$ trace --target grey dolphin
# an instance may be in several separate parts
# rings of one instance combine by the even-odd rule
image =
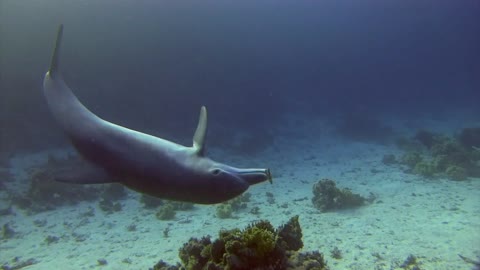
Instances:
[[[207,128],[207,111],[205,107],[201,108],[199,120],[193,139],[193,147],[187,147],[156,137],[120,126],[104,120],[97,116],[86,108],[77,98],[63,80],[59,68],[59,56],[63,33],[63,25],[60,25],[58,31],[50,67],[44,78],[43,86],[44,94],[51,112],[81,156],[86,160],[88,165],[80,171],[58,176],[57,180],[65,182],[83,184],[92,184],[118,182],[132,189],[153,196],[173,200],[204,204],[210,204],[219,203],[233,198],[243,193],[251,185],[266,181],[272,182],[270,170],[257,168],[241,169],[213,161],[205,156],[205,139]]]

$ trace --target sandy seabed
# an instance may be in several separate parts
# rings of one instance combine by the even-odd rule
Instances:
[[[275,227],[285,223],[294,215],[299,215],[303,231],[304,251],[318,250],[323,253],[331,269],[401,269],[400,265],[411,255],[416,256],[421,269],[472,269],[470,265],[460,258],[459,254],[474,259],[480,257],[480,179],[471,178],[461,182],[444,179],[428,179],[405,173],[401,166],[388,166],[382,163],[383,154],[401,154],[395,147],[360,143],[343,143],[337,140],[304,136],[296,141],[278,138],[274,146],[252,157],[237,157],[214,149],[213,157],[229,164],[244,166],[270,166],[274,176],[274,184],[263,183],[250,188],[251,198],[247,208],[234,214],[234,218],[220,219],[215,216],[215,206],[196,205],[193,210],[178,212],[174,220],[162,222],[155,217],[155,210],[145,209],[139,200],[139,194],[129,190],[128,199],[122,201],[123,211],[107,214],[100,210],[97,202],[87,202],[30,215],[14,207],[14,215],[0,216],[1,225],[8,223],[16,232],[14,238],[0,240],[0,264],[14,265],[15,257],[19,262],[34,259],[35,263],[26,269],[148,269],[161,259],[170,263],[178,262],[178,249],[191,238],[209,235],[216,237],[219,230],[245,226],[258,219],[268,219]],[[323,178],[334,179],[339,187],[348,187],[354,192],[367,196],[372,192],[377,198],[373,203],[357,209],[323,213],[314,208],[311,202],[313,184]],[[25,169],[46,160],[47,156],[58,151],[13,157],[10,168],[17,181],[26,181]],[[1,191],[0,208],[8,207],[6,191]],[[336,247],[342,252],[342,259],[332,258],[331,251]],[[44,240],[50,236],[58,237],[58,241],[48,244]],[[274,203],[267,201],[267,191],[274,194]],[[250,213],[251,207],[259,207],[260,213],[256,215]],[[98,263],[100,259],[106,260],[105,266]],[[86,215],[92,208],[94,216]],[[134,223],[135,230],[126,229]],[[164,235],[165,229],[169,230],[168,237]]]

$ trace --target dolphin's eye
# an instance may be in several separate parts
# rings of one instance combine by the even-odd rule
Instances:
[[[210,172],[214,175],[216,175],[220,174],[221,170],[219,169],[214,169]]]

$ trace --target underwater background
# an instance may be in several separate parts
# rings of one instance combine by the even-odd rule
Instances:
[[[303,249],[281,253],[285,260],[293,260],[292,252],[319,252],[330,269],[478,269],[480,257],[480,66],[480,2],[475,0],[339,1],[218,1],[127,1],[2,0],[0,4],[0,251],[0,264],[6,269],[152,269],[159,260],[200,269],[205,266],[188,262],[184,244],[192,237],[219,237],[218,231],[258,225],[258,220],[268,220],[276,229],[298,214],[303,233]],[[65,26],[61,63],[64,79],[87,108],[108,121],[190,146],[200,106],[205,105],[209,111],[208,153],[212,158],[232,165],[271,168],[274,183],[253,186],[238,201],[212,206],[181,206],[165,201],[151,201],[140,194],[115,185],[93,186],[59,185],[49,179],[51,168],[75,165],[75,152],[49,112],[42,90],[43,77],[49,65],[57,27],[62,22]],[[307,256],[287,267],[298,269],[326,269],[315,254],[315,260]],[[239,260],[215,261],[217,267],[254,268],[242,260],[250,259],[235,254]],[[278,256],[274,247],[253,254],[270,258]],[[265,264],[259,268],[286,269],[288,264]],[[266,231],[268,238],[282,230]],[[178,212],[170,216],[164,214],[173,209]]]

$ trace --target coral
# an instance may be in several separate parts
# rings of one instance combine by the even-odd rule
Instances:
[[[217,217],[222,219],[231,218],[232,216],[233,210],[231,204],[224,203],[222,204],[217,205],[216,210],[216,215]]]
[[[465,180],[467,177],[467,173],[466,169],[459,166],[451,165],[452,166],[448,166],[445,171],[446,175],[453,180],[460,181]]]
[[[13,176],[8,168],[2,168],[0,165],[0,190],[6,190],[6,183],[9,182],[13,181],[14,177]]]
[[[48,235],[44,240],[44,242],[48,245],[55,243],[57,243],[60,239],[60,238],[56,236]]]
[[[429,148],[433,145],[435,136],[435,134],[429,131],[425,130],[421,129],[423,130],[418,130],[413,137],[413,139],[419,142],[424,146],[428,148]]]
[[[223,219],[232,217],[233,212],[236,212],[247,208],[247,204],[250,200],[251,194],[247,192],[228,201],[217,206],[216,209],[216,216]]]
[[[112,214],[112,213],[122,211],[122,205],[119,201],[124,199],[128,196],[124,186],[120,184],[112,183],[114,184],[109,184],[105,186],[100,196],[101,198],[99,205],[100,209],[108,214]]]
[[[475,267],[472,268],[472,270],[480,270],[480,258],[479,258],[476,260],[474,260],[470,258],[464,256],[460,254],[457,255],[464,261],[469,264],[471,264]]]
[[[426,159],[419,152],[413,151],[406,152],[401,159],[401,163],[407,165],[412,173],[428,177],[432,177],[438,175],[445,175],[454,180],[463,180],[469,177],[480,177],[480,151],[476,150],[475,145],[480,138],[480,128],[468,128],[462,130],[458,136],[453,137],[440,134],[436,134],[426,131],[419,131],[410,141],[423,143],[427,151],[424,152]]]
[[[137,230],[137,228],[136,224],[133,223],[131,224],[126,227],[127,231],[132,232]]]
[[[459,143],[459,142],[449,138],[436,145],[432,146],[432,154],[434,158],[438,157],[442,157],[444,160],[444,167],[445,169],[450,166],[455,166],[462,167],[467,171],[475,166],[475,162],[477,158],[471,149],[472,148],[466,148]]]
[[[338,189],[334,181],[328,179],[324,179],[317,182],[313,187],[313,191],[314,197],[312,198],[312,202],[315,207],[323,212],[336,209],[343,209],[356,207],[361,206],[365,204],[366,200],[365,198],[357,194],[352,193],[349,189]]]
[[[185,211],[194,209],[194,204],[192,203],[187,202],[169,201],[168,204],[172,205],[173,209],[177,211]]]
[[[201,269],[209,260],[209,254],[204,250],[211,245],[211,241],[209,235],[200,239],[192,238],[186,243],[183,246],[179,251],[179,257],[182,262],[187,270]]]
[[[419,263],[417,257],[411,254],[407,258],[400,266],[400,268],[411,270],[421,269],[419,267]]]
[[[480,173],[480,171],[476,166],[476,162],[480,161],[480,156],[466,143],[451,137],[442,136],[438,136],[438,138],[431,147],[429,153],[432,157],[431,166],[427,167],[424,163],[417,166],[424,166],[416,170],[413,172],[429,176],[438,173],[444,173],[453,180],[462,180],[469,176],[474,176]],[[468,137],[465,133],[463,137]],[[463,132],[469,133],[464,130]],[[466,138],[463,139],[468,141]]]
[[[33,222],[35,226],[40,227],[45,227],[47,224],[48,223],[46,219],[35,219],[37,220],[33,220],[35,221]]]
[[[175,218],[176,213],[174,207],[170,204],[166,204],[162,206],[161,206],[157,212],[156,215],[157,219],[162,220],[170,220]]]
[[[274,194],[270,192],[266,192],[267,200],[267,201],[269,204],[273,204],[275,203],[275,199]]]
[[[163,200],[155,197],[144,194],[142,194],[140,200],[140,201],[144,206],[144,208],[149,209],[153,209],[158,207],[159,206],[164,204]]]
[[[259,215],[260,213],[260,208],[257,206],[255,206],[251,208],[250,213],[254,215]]]
[[[0,269],[7,270],[15,270],[22,269],[35,264],[39,262],[38,260],[32,258],[27,260],[22,261],[21,262],[19,257],[15,257],[15,258],[13,261],[15,264],[11,266],[7,264],[2,265],[2,268]]]
[[[121,204],[117,202],[115,203],[110,200],[108,200],[102,199],[99,203],[99,205],[100,209],[108,214],[112,214],[112,213],[121,211],[122,210],[122,206]]]
[[[423,159],[420,153],[416,151],[410,151],[406,153],[401,157],[401,163],[408,166],[411,169],[413,169],[417,163],[421,162]]]
[[[423,146],[422,145],[422,144],[416,140],[406,137],[400,137],[395,140],[395,144],[398,148],[403,150],[407,152],[411,152],[416,151]]]
[[[431,163],[433,162],[427,161],[419,161],[415,166],[413,170],[414,173],[421,175],[425,177],[432,177],[436,172],[434,164]]]
[[[300,226],[297,215],[291,219],[288,223],[275,230],[269,221],[260,221],[247,226],[244,230],[236,229],[219,231],[218,239],[212,241],[208,235],[200,239],[192,238],[180,248],[179,255],[182,264],[178,266],[170,266],[161,260],[153,269],[219,270],[224,269],[236,270],[245,269],[316,269],[321,270],[327,267],[323,259],[323,255],[317,252],[313,253],[299,254],[295,252],[303,246],[301,239],[302,235]]]
[[[424,130],[420,130],[418,131],[417,131],[413,138],[415,140],[419,142],[424,146],[429,149],[435,144],[437,144],[440,139],[441,141],[441,137],[440,135],[429,131]]]
[[[460,133],[458,136],[458,140],[464,147],[468,149],[473,147],[476,146],[480,146],[480,127],[472,127],[470,128],[464,128]]]
[[[124,199],[127,197],[127,193],[124,186],[123,185],[114,183],[115,184],[108,184],[103,191],[101,195],[101,199],[107,200],[116,201]]]
[[[12,206],[11,206],[4,208],[0,209],[0,217],[2,216],[15,215],[15,211],[14,213]]]
[[[444,157],[446,165],[454,165],[466,168],[469,168],[473,166],[473,160],[474,158],[469,147],[468,150],[457,141],[451,138],[447,138],[432,147],[431,153],[434,158],[438,156]]]
[[[303,246],[302,238],[303,236],[298,216],[294,216],[285,224],[281,226],[277,229],[278,241],[282,248],[288,251],[296,251],[300,250]]]
[[[226,202],[228,203],[232,206],[232,210],[235,211],[239,211],[239,210],[247,208],[247,204],[250,200],[251,194],[247,192],[228,201]]]
[[[12,202],[20,208],[34,212],[39,212],[48,210],[52,210],[65,205],[73,205],[83,201],[92,201],[98,198],[100,188],[82,185],[74,185],[58,182],[54,180],[58,173],[63,171],[67,171],[79,164],[78,160],[70,158],[66,159],[56,159],[50,156],[49,161],[38,167],[32,168],[29,171],[30,185],[26,193],[12,196]]]
[[[150,269],[155,270],[176,270],[180,269],[180,265],[176,265],[174,266],[170,265],[162,260],[161,260],[156,264],[155,264],[153,268]]]
[[[386,165],[391,165],[397,163],[397,161],[395,155],[391,154],[388,154],[384,155],[382,159],[382,163]]]
[[[259,222],[248,227],[243,233],[244,242],[246,247],[254,250],[255,256],[260,257],[264,257],[269,254],[274,250],[276,243],[276,236],[273,227],[267,222]],[[267,226],[261,226],[262,223]]]
[[[103,258],[101,258],[97,260],[97,264],[100,266],[104,266],[108,264],[107,260]]]
[[[14,237],[16,233],[16,231],[12,229],[8,223],[5,223],[2,228],[2,235],[1,233],[2,239],[9,239]]]
[[[168,238],[169,237],[170,229],[171,231],[170,227],[167,227],[162,231],[163,235],[164,238]]]
[[[431,163],[434,167],[437,172],[441,172],[445,171],[449,164],[449,159],[447,155],[437,155],[432,158]]]
[[[290,258],[289,264],[290,263],[292,269],[311,270],[324,270],[328,269],[328,268],[324,259],[323,254],[317,251],[313,251],[315,252],[298,253],[294,254],[295,255]]]
[[[339,260],[343,258],[342,253],[340,249],[337,248],[339,247],[335,247],[331,250],[331,254],[332,258]]]

